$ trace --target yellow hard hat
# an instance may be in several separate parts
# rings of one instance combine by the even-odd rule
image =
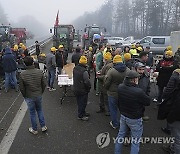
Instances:
[[[89,47],[89,51],[93,51],[93,48],[91,47]]]
[[[169,50],[164,53],[168,56],[173,56],[173,52],[170,50]]]
[[[81,56],[79,62],[81,64],[87,64],[87,58],[85,56]]]
[[[116,55],[113,59],[113,63],[121,63],[122,61],[122,57],[120,55]]]
[[[104,55],[104,59],[107,60],[111,60],[112,58],[112,56],[110,52],[106,52]]]
[[[23,43],[19,43],[19,45],[21,48],[24,44]]]
[[[143,48],[139,46],[137,49],[139,51],[143,51]]]
[[[16,51],[18,50],[18,45],[14,45],[14,49],[13,47],[14,51]]]
[[[25,45],[24,44],[21,46],[23,50],[26,50],[27,49]]]
[[[132,49],[135,49],[136,47],[135,43],[134,45],[133,43],[131,46]]]
[[[179,44],[178,49],[180,49],[180,45]]]
[[[129,53],[125,53],[124,56],[124,60],[127,61],[131,59],[131,54]]]
[[[64,48],[64,46],[63,45],[59,45],[59,48]]]
[[[52,52],[56,52],[58,50],[54,47],[52,47],[51,50]]]
[[[172,51],[172,46],[166,46],[168,47],[165,49],[170,50]]]

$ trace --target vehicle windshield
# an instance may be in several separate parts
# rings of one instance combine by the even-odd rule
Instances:
[[[98,27],[92,27],[94,28],[90,29],[90,33],[94,33],[95,35],[95,33],[99,34],[100,32],[100,28]]]
[[[68,28],[64,27],[61,27],[57,29],[57,33],[60,34],[68,34],[69,33]]]

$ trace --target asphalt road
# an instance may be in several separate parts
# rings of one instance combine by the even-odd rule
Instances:
[[[43,107],[45,116],[46,124],[49,130],[45,133],[41,133],[40,128],[38,135],[33,135],[28,132],[30,125],[29,113],[27,112],[21,124],[17,134],[9,151],[9,154],[40,154],[38,153],[47,154],[112,154],[114,150],[114,145],[113,140],[117,135],[118,131],[111,128],[109,124],[110,118],[105,116],[104,114],[97,114],[99,97],[95,95],[95,91],[92,89],[89,95],[87,110],[91,115],[89,121],[85,122],[77,120],[77,108],[76,101],[74,97],[66,97],[62,105],[60,103],[60,99],[62,95],[62,88],[58,87],[56,82],[56,86],[57,90],[53,92],[50,92],[46,90],[43,96]],[[2,123],[0,123],[0,141],[3,137],[5,135],[8,128],[13,119],[14,116],[23,101],[22,96],[12,90],[6,94],[3,91],[0,97],[0,120],[11,105],[13,101],[17,98],[12,108],[7,114]],[[145,114],[151,118],[148,122],[144,122],[144,130],[143,137],[162,137],[166,135],[161,132],[160,127],[166,125],[165,121],[157,121],[156,117],[157,115],[157,109],[154,108],[154,104],[152,102],[151,106],[146,108]],[[145,144],[142,144],[140,148],[140,154],[166,154],[161,150],[162,144],[154,144],[149,143]],[[104,133],[107,132],[110,134],[110,143],[107,147],[100,149],[96,142],[96,138],[100,133]],[[130,150],[130,147],[124,147],[123,154],[128,154]],[[152,85],[152,96],[156,95],[155,94],[155,87],[156,86]],[[44,49],[47,53],[51,45],[50,45]],[[72,95],[72,91],[67,94]]]

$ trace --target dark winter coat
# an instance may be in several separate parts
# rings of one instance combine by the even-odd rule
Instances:
[[[156,71],[160,73],[159,74],[157,78],[157,84],[158,86],[163,88],[166,87],[167,84],[174,70],[176,69],[176,65],[175,65],[173,57],[169,59],[164,57],[163,60],[160,60],[156,68]]]
[[[163,95],[163,99],[167,99],[171,97],[172,105],[173,106],[169,108],[169,114],[167,115],[167,119],[168,123],[172,123],[176,121],[180,121],[180,73],[179,75],[180,71],[179,69],[179,72],[174,71],[174,72],[171,77],[168,83],[166,88],[164,90]]]
[[[75,64],[75,66],[79,64],[79,61],[82,54],[78,52],[74,53],[72,56],[72,60],[71,58],[73,64],[74,62]]]
[[[150,92],[150,77],[146,74],[145,73],[141,76],[140,76],[138,85],[140,89],[141,88],[146,94],[147,95],[149,96]]]
[[[138,119],[142,117],[144,112],[144,106],[149,106],[150,104],[150,97],[146,95],[144,91],[140,88],[138,88],[138,86],[134,84],[129,82],[125,79],[125,80],[122,85],[121,83],[118,88],[118,106],[121,114],[131,119]]]
[[[64,51],[57,51],[55,56],[56,58],[56,66],[59,67],[63,68],[63,66],[67,64],[67,60],[68,54]]]
[[[78,64],[78,65],[74,67],[73,72],[73,89],[76,96],[79,95],[84,95],[89,93],[91,88],[91,85],[88,72],[86,66],[81,64]]]
[[[119,83],[120,85],[123,81],[126,75],[129,70],[126,66],[126,65],[122,63],[117,63],[119,64],[115,64],[112,69],[109,70],[105,78],[105,82],[104,83],[105,87],[107,90],[107,92],[108,96],[112,96],[116,98],[118,98],[118,89]]]
[[[3,58],[2,56],[2,60],[3,68],[4,72],[10,73],[17,70],[16,58],[15,57],[12,53],[12,50],[10,48],[6,48],[5,51]]]

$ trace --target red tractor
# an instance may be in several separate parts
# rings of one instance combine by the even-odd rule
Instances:
[[[16,38],[18,45],[20,43],[24,43],[25,45],[27,37],[26,33],[26,29],[24,28],[11,28],[11,34],[13,34],[17,37]]]

